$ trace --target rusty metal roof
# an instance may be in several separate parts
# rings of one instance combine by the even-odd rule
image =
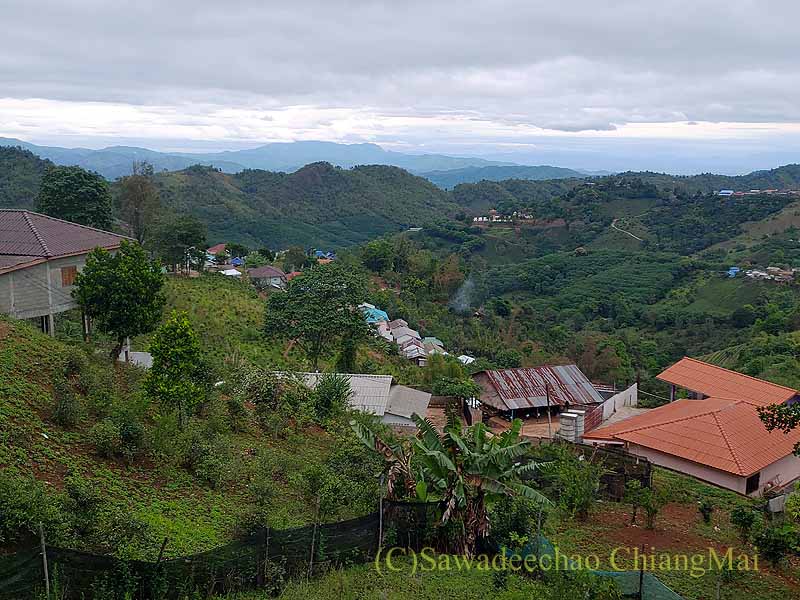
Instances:
[[[119,247],[122,240],[130,238],[26,210],[0,209],[0,254],[9,257],[35,257],[48,259],[63,256],[86,253],[97,247],[111,249]],[[4,268],[9,269],[16,265],[21,265],[27,262],[16,258],[3,260]]]
[[[550,405],[583,405],[603,402],[602,398],[585,375],[580,371],[575,364],[558,366],[546,366],[498,370],[488,370],[484,372],[505,406],[494,406],[501,410],[523,409],[548,406],[548,390]]]

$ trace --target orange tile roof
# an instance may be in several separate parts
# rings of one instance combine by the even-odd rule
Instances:
[[[590,440],[619,440],[653,449],[697,463],[742,476],[748,476],[792,453],[795,444],[800,442],[800,427],[786,435],[780,431],[768,432],[757,414],[759,403],[725,398],[709,398],[702,400],[682,399],[606,427],[602,427],[585,434],[584,438]]]
[[[692,391],[698,392],[709,397],[743,399],[761,406],[779,403],[783,403],[797,395],[797,390],[765,381],[691,358],[685,357],[665,370],[657,378]]]

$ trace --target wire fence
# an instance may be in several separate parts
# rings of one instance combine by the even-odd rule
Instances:
[[[420,550],[425,547],[442,547],[444,531],[439,525],[442,510],[438,504],[384,501],[383,510],[363,517],[335,523],[312,525],[287,530],[260,529],[232,543],[198,554],[154,562],[130,560],[53,547],[45,547],[49,576],[50,598],[54,600],[90,599],[97,600],[178,600],[202,598],[256,589],[277,595],[288,579],[319,575],[333,568],[363,563],[373,559],[382,537],[382,547],[398,546]],[[43,553],[39,546],[0,558],[0,600],[45,599]],[[648,600],[683,600],[671,590],[650,573],[605,571],[594,571],[597,576],[613,577],[626,597]],[[523,557],[527,555],[556,557],[554,547],[545,537],[535,535],[522,552]]]

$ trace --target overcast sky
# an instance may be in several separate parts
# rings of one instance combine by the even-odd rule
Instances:
[[[110,0],[0,0],[0,135],[54,145],[98,147],[130,142],[160,150],[233,149],[267,142],[312,139],[346,142],[373,141],[393,150],[495,156],[527,162],[600,169],[650,168],[686,172],[713,170],[736,172],[800,161],[800,3],[796,0],[599,0],[446,2],[433,0],[357,1],[174,0],[125,2]]]

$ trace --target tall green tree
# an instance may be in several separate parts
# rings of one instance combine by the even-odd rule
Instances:
[[[112,198],[108,184],[99,174],[85,170],[76,166],[54,166],[47,170],[42,179],[37,200],[37,210],[50,216],[101,229],[109,229],[112,224]]]
[[[160,197],[158,189],[153,180],[153,167],[148,163],[134,163],[132,175],[120,179],[118,201],[120,217],[129,225],[132,236],[141,244],[144,244],[149,235],[156,221],[160,208]]]
[[[150,352],[154,361],[145,380],[145,390],[150,398],[159,402],[166,408],[177,410],[180,427],[184,428],[189,418],[198,405],[204,401],[207,390],[207,372],[198,338],[190,323],[186,314],[173,311],[168,320],[157,329],[150,343]]]
[[[321,355],[327,351],[333,351],[345,340],[351,341],[364,338],[369,330],[362,313],[358,307],[365,299],[367,292],[366,279],[355,270],[335,262],[311,270],[291,280],[285,292],[270,295],[266,304],[264,332],[267,339],[283,339],[294,340],[304,351],[316,371]]]
[[[110,356],[116,361],[127,338],[151,331],[158,324],[165,301],[162,291],[164,277],[158,262],[150,260],[145,252],[138,244],[124,241],[115,255],[102,248],[95,249],[87,256],[86,265],[76,278],[76,289],[72,292],[77,303],[98,328],[115,339],[115,345]]]
[[[152,233],[150,246],[161,260],[175,270],[179,270],[189,265],[201,265],[205,258],[207,228],[205,224],[194,217],[188,215],[170,214],[162,217],[155,226]]]

